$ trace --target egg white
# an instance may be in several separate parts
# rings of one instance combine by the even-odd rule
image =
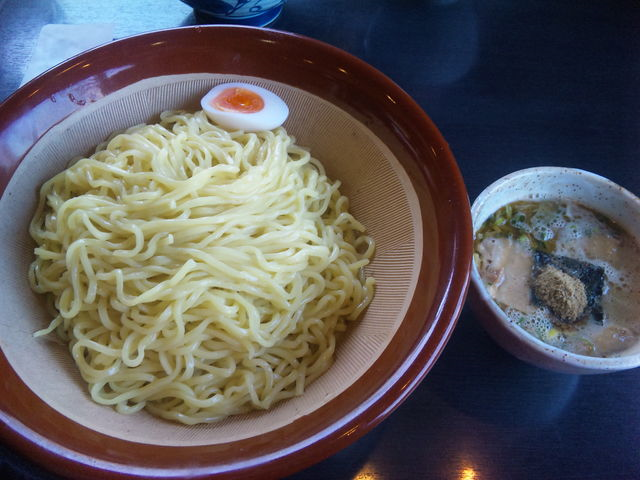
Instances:
[[[249,132],[254,132],[264,130],[271,130],[282,125],[288,116],[289,110],[285,102],[273,92],[257,86],[238,82],[219,84],[209,91],[201,100],[201,104],[202,108],[210,120],[224,128],[232,130],[243,130]],[[233,88],[240,87],[251,91],[259,95],[264,102],[264,106],[259,112],[246,113],[240,112],[219,110],[212,105],[211,101],[223,91],[228,88]]]

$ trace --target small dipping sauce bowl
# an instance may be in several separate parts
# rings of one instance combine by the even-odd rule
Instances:
[[[609,218],[640,243],[640,199],[622,187],[599,175],[582,170],[558,167],[535,167],[512,173],[496,181],[485,189],[473,203],[471,211],[473,222],[474,238],[486,220],[500,208],[517,201],[537,201],[552,200],[578,203]],[[518,358],[533,365],[553,371],[572,374],[590,374],[614,372],[640,366],[640,340],[623,351],[604,358],[577,354],[551,345],[535,337],[507,316],[492,297],[481,277],[476,261],[472,266],[469,299],[477,318],[492,338],[506,350]],[[640,304],[634,307],[640,313]]]

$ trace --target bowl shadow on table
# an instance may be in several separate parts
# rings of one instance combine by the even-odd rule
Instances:
[[[362,470],[376,448],[386,429],[389,423],[387,420],[383,422],[358,440],[327,459],[309,467],[290,476],[286,477],[286,480],[325,480],[329,478],[339,479],[355,479]]]
[[[482,328],[467,305],[463,311],[455,330],[441,357],[426,380],[425,389],[435,394],[452,407],[483,422],[501,425],[541,425],[550,423],[559,417],[570,402],[579,382],[580,376],[551,372],[528,364],[511,355],[496,344]]]
[[[16,453],[3,445],[0,445],[0,478],[4,479],[19,480],[65,480],[64,478],[47,471]]]

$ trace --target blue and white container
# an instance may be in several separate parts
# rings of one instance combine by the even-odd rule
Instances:
[[[181,0],[193,8],[198,19],[211,23],[226,24],[237,24],[261,27],[266,26],[274,22],[281,12],[286,0]]]

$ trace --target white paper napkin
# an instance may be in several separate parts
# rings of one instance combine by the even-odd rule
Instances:
[[[113,40],[114,24],[79,24],[75,25],[59,24],[46,24],[41,30],[34,50],[22,80],[21,86],[44,71],[71,57],[96,46]]]

